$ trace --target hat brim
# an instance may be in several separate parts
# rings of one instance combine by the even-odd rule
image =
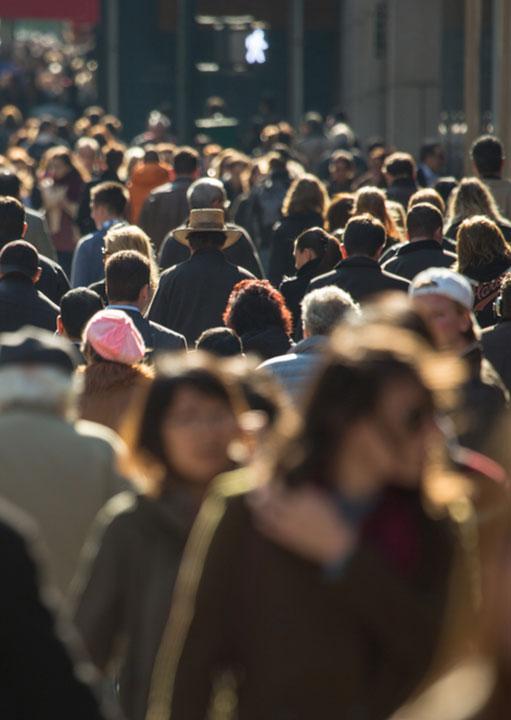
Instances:
[[[218,228],[217,226],[197,228],[192,228],[186,225],[182,225],[174,230],[172,234],[178,242],[190,248],[189,239],[189,235],[194,232],[212,232],[223,233],[226,239],[221,249],[226,249],[234,244],[238,241],[242,234],[240,230],[230,229],[225,226],[222,228]]]

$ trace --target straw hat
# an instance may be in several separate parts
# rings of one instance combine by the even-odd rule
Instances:
[[[174,237],[182,244],[189,246],[188,237],[191,232],[221,232],[225,234],[226,238],[223,249],[233,245],[241,237],[241,232],[236,229],[231,229],[225,224],[224,217],[224,211],[221,209],[192,209],[189,216],[188,223],[179,227],[173,231]]]

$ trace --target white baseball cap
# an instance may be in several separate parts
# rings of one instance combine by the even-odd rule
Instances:
[[[446,268],[435,268],[433,267],[419,273],[413,280],[409,287],[409,296],[414,297],[429,295],[441,295],[459,303],[469,311],[473,311],[474,297],[473,290],[470,283],[465,277],[454,271]]]

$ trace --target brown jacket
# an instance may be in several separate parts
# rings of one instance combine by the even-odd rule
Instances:
[[[317,565],[284,550],[261,535],[253,525],[246,497],[253,485],[244,471],[232,475],[205,501],[191,535],[178,580],[170,615],[155,669],[147,720],[205,720],[216,680],[224,669],[234,674],[238,707],[238,720],[329,720],[334,718],[373,720],[385,718],[401,704],[427,668],[433,654],[444,607],[453,540],[449,525],[430,519],[423,511],[417,492],[389,489],[371,513],[365,534],[351,559],[333,577]],[[225,710],[220,718],[231,717]]]
[[[118,363],[106,362],[97,362],[78,368],[78,373],[82,374],[84,379],[84,388],[79,400],[79,414],[82,419],[89,420],[109,427],[117,432],[121,426],[125,413],[131,402],[134,394],[137,390],[150,380],[153,374],[150,368],[143,365],[129,366]]]

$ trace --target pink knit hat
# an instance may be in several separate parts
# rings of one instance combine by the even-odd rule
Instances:
[[[131,319],[127,314],[120,310],[107,309],[98,312],[91,318],[84,330],[84,338],[101,357],[107,360],[129,365],[137,363],[143,360],[146,350],[144,340]]]

